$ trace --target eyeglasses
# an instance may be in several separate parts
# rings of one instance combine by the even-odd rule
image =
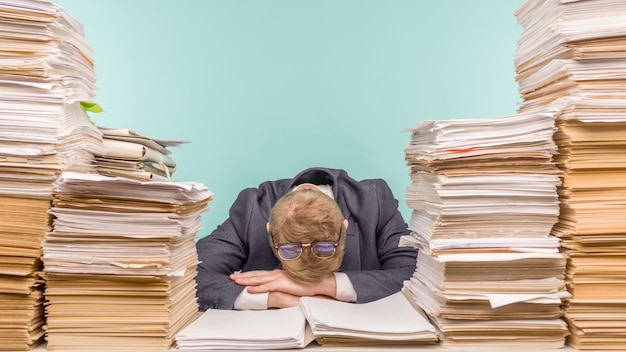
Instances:
[[[296,243],[288,243],[276,245],[274,247],[277,251],[280,257],[285,260],[293,260],[297,259],[301,256],[304,247],[310,247],[311,251],[316,257],[321,258],[327,258],[331,257],[336,253],[336,249],[339,244],[338,242],[314,242],[306,244]]]

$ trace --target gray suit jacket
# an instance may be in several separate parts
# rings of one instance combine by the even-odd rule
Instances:
[[[270,270],[280,268],[280,262],[274,255],[269,244],[266,227],[272,207],[278,199],[296,185],[307,182],[318,184],[331,184],[335,199],[349,223],[346,235],[345,255],[340,270],[347,274],[357,293],[357,303],[365,303],[387,296],[400,290],[404,281],[412,276],[416,268],[417,251],[409,247],[398,247],[399,238],[409,233],[408,227],[398,210],[398,203],[386,182],[382,179],[354,180],[343,170],[323,168],[311,168],[303,171],[293,178],[264,182],[257,188],[249,188],[242,191],[230,209],[229,218],[209,235],[199,240],[197,246],[200,263],[198,267],[197,292],[200,309],[232,309],[236,298],[244,287],[238,285],[229,279],[229,274],[235,271]]]

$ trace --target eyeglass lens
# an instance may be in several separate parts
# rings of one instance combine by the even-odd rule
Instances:
[[[281,257],[288,260],[298,258],[301,254],[303,250],[302,244],[292,243],[284,244],[278,246],[278,252]],[[334,255],[335,251],[335,243],[331,242],[317,242],[311,244],[311,249],[314,255],[318,257],[330,257]]]
[[[336,247],[334,243],[328,242],[319,242],[312,244],[311,248],[314,254],[319,257],[329,257],[333,255]]]
[[[298,244],[284,244],[278,246],[278,252],[281,257],[285,259],[295,259],[299,257],[302,251],[302,246]]]

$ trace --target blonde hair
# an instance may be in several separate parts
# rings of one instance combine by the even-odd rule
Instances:
[[[291,278],[298,283],[309,284],[321,281],[324,277],[340,268],[343,257],[345,238],[345,229],[343,223],[344,218],[338,205],[332,198],[317,190],[296,190],[288,193],[279,199],[272,210],[269,222],[269,240],[275,255],[279,258],[283,267]],[[308,250],[303,248],[303,252],[297,260],[285,260],[280,257],[273,246],[285,243],[308,243],[320,241],[339,242],[335,254],[328,258],[318,258]]]

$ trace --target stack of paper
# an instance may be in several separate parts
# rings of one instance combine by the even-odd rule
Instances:
[[[626,2],[618,0],[604,0],[584,1],[533,0],[525,3],[516,13],[523,28],[516,57],[519,87],[523,100],[521,111],[548,107],[557,111],[555,140],[560,149],[556,161],[563,172],[562,186],[559,190],[561,209],[559,220],[552,233],[561,238],[563,250],[568,256],[567,284],[573,297],[566,307],[565,316],[571,330],[569,344],[579,349],[626,349],[626,324],[623,317],[626,312],[626,277],[622,272],[626,259],[626,143],[626,67],[623,62],[626,55]]]
[[[123,129],[99,128],[103,133],[103,142],[107,153],[103,155],[96,155],[95,163],[100,174],[114,176],[121,176],[143,180],[170,180],[176,169],[176,161],[170,156],[171,152],[167,147],[176,146],[186,142],[154,139],[138,134],[135,130]]]
[[[542,107],[559,98],[572,96],[595,99],[626,99],[625,88],[626,66],[623,61],[626,56],[626,3],[620,0],[596,0],[592,1],[574,0],[527,0],[516,12],[518,22],[523,28],[515,55],[516,77],[523,100],[521,110]]]
[[[494,237],[547,237],[559,214],[556,186],[560,184],[557,168],[552,160],[557,148],[552,139],[554,128],[553,113],[528,113],[497,118],[438,121],[425,121],[408,130],[412,133],[411,142],[405,149],[405,157],[410,170],[411,184],[408,188],[406,196],[407,205],[414,210],[410,227],[424,239]]]
[[[46,291],[47,339],[49,349],[126,349],[163,350],[172,347],[175,334],[197,317],[198,306],[196,300],[195,280],[198,257],[195,246],[195,236],[200,228],[200,216],[207,211],[212,194],[204,185],[192,182],[175,182],[141,181],[128,178],[64,172],[59,180],[50,212],[54,217],[53,230],[46,235],[43,244],[44,275],[47,281]]]
[[[86,44],[81,26],[59,6],[45,1],[18,0],[14,1],[0,1],[0,349],[21,350],[32,348],[43,340],[43,282],[39,274],[41,270],[41,243],[50,226],[49,209],[55,180],[64,169],[87,171],[92,170],[93,153],[100,153],[104,151],[101,141],[101,134],[89,121],[80,103],[92,99],[95,79],[92,49]]]
[[[303,297],[300,301],[300,306],[284,309],[256,311],[208,310],[198,319],[177,334],[176,339],[178,349],[238,349],[272,349],[303,348],[314,340],[324,346],[379,346],[435,344],[438,340],[434,327],[419,308],[413,306],[409,298],[402,291],[380,300],[364,304],[357,304],[312,297]]]
[[[405,149],[407,163],[411,169],[411,182],[406,195],[406,202],[413,210],[410,226],[412,234],[403,238],[400,244],[414,246],[420,249],[415,273],[406,285],[414,300],[432,319],[439,331],[444,346],[464,346],[535,347],[556,348],[564,346],[567,327],[562,318],[561,303],[569,296],[564,281],[566,259],[559,251],[559,239],[550,235],[551,228],[558,221],[559,209],[557,187],[560,183],[559,171],[552,159],[557,149],[552,137],[554,130],[554,111],[522,113],[495,118],[437,121],[425,121],[411,129],[411,143]]]
[[[282,309],[270,310],[248,311],[224,310],[210,309],[204,312],[200,317],[177,334],[175,338],[178,350],[186,350],[220,349],[233,350],[254,350],[303,348],[309,344],[313,339],[304,315],[298,306]]]
[[[394,294],[376,301],[362,304],[352,304],[343,302],[312,297],[303,297],[300,301],[300,306],[318,343],[324,346],[353,346],[376,345],[384,346],[401,345],[435,344],[439,341],[434,327],[426,317],[421,309],[412,304],[402,291]]]

